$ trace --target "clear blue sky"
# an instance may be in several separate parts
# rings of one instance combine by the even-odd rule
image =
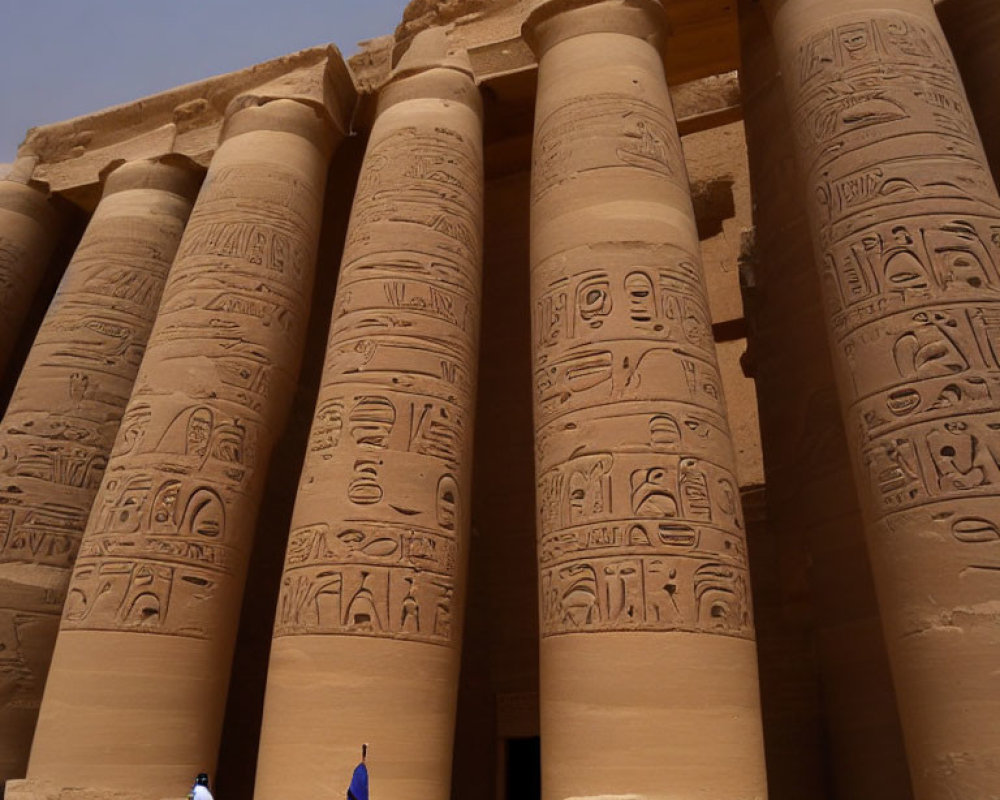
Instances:
[[[393,32],[407,0],[0,0],[0,162],[10,162],[28,127],[59,121],[220,73],[232,71],[300,49],[330,42],[337,44],[347,57],[354,53],[356,41]]]

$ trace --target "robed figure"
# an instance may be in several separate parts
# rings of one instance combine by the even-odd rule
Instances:
[[[355,769],[347,793],[347,800],[369,800],[369,778],[366,764],[367,744],[362,747],[362,759]]]

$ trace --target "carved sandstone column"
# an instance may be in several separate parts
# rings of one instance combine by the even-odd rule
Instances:
[[[269,672],[256,791],[258,800],[327,795],[349,777],[363,742],[372,742],[370,758],[378,776],[377,795],[385,800],[449,799],[468,546],[472,443],[480,306],[483,180],[481,102],[467,58],[448,58],[443,29],[433,29],[419,35],[383,89],[356,196],[338,286],[324,374],[296,504],[280,594]]]
[[[280,433],[297,376],[310,301],[328,161],[349,114],[354,91],[339,55],[331,56],[328,94],[340,104],[330,109],[307,102],[258,96],[235,100],[162,297],[163,302],[74,570],[29,764],[28,783],[124,791],[142,799],[183,795],[195,773],[214,770],[245,573],[260,493],[274,440]]]
[[[540,59],[534,152],[531,244],[541,613],[541,704],[543,793],[546,800],[600,796],[659,798],[702,795],[725,800],[766,797],[756,660],[745,541],[733,454],[711,329],[686,171],[657,43],[662,37],[662,6],[653,1],[537,2],[524,28]]]
[[[11,176],[0,182],[0,375],[6,368],[8,360],[21,332],[21,328],[59,239],[60,219],[50,202],[47,187],[31,179],[35,158],[19,159]]]
[[[112,171],[106,180],[103,196],[72,259],[32,347],[0,427],[0,781],[23,776],[68,583],[81,538],[122,418],[158,307],[166,278],[197,192],[200,175],[185,165],[167,161],[133,161]]]
[[[995,181],[1000,182],[1000,105],[997,101],[997,78],[1000,73],[1000,4],[994,0],[938,0],[936,7],[939,19],[958,65],[966,92],[982,138],[986,154],[992,168]]]
[[[958,75],[929,0],[778,0],[769,7],[796,134],[841,401],[866,523],[866,532],[916,798],[924,800],[991,797],[1000,783],[1000,697],[996,690],[996,666],[1000,661],[1000,512],[1000,301],[1000,204]]]
[[[828,736],[818,749],[829,765],[835,800],[910,800],[912,794],[893,688],[836,388],[804,198],[795,165],[794,142],[775,49],[764,13],[758,3],[740,2],[741,50],[741,83],[756,227],[754,280],[753,351],[766,473],[769,520],[782,549],[809,563],[809,591],[812,609],[808,633],[821,671]],[[789,747],[801,747],[807,738],[791,730],[783,740]],[[809,761],[790,757],[775,766],[784,772]],[[805,795],[790,786],[788,800],[798,800]],[[780,800],[774,780],[770,781],[771,800]],[[767,740],[769,760],[776,748]]]

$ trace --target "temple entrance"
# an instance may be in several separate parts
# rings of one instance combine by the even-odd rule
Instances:
[[[540,737],[535,737],[512,738],[506,739],[505,780],[505,800],[541,800],[541,762]]]

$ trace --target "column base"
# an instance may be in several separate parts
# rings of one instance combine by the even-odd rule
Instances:
[[[10,780],[5,784],[1,800],[181,800],[181,797],[162,798],[140,795],[134,792],[125,792],[108,789],[81,787],[60,787],[54,784],[35,780],[23,779],[19,780]]]

